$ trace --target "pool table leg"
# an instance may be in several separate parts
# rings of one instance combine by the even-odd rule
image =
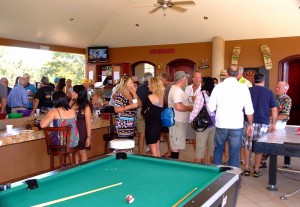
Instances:
[[[268,183],[270,186],[266,188],[271,191],[277,191],[278,189],[276,187],[277,170],[277,155],[270,155],[269,166],[269,183]]]

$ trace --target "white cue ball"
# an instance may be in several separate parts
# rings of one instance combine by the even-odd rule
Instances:
[[[133,195],[130,194],[126,196],[126,202],[129,203],[133,203],[134,202],[134,198]]]

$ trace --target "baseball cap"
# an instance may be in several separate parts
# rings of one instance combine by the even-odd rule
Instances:
[[[88,79],[83,79],[82,82],[82,84],[91,83],[92,83],[92,81]]]
[[[97,82],[94,84],[94,88],[103,88],[104,87],[103,82]]]
[[[58,82],[59,78],[57,77],[55,77],[54,80],[54,82]]]
[[[184,77],[188,77],[186,78],[190,77],[190,75],[183,71],[178,71],[175,73],[174,80],[176,81]]]

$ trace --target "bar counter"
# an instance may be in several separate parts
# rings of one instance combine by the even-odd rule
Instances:
[[[0,170],[1,168],[0,177],[0,184],[4,184],[8,182],[12,182],[46,172],[50,170],[50,157],[47,153],[46,144],[43,131],[42,130],[34,131],[25,130],[22,126],[24,122],[35,118],[42,119],[45,115],[34,117],[27,117],[16,119],[8,119],[0,120],[2,124],[13,124],[14,126],[12,133],[7,134],[6,130],[0,130]],[[88,158],[92,158],[104,154],[104,147],[103,134],[108,133],[109,120],[96,117],[92,117],[92,137],[91,150],[87,152]],[[58,158],[55,158],[55,166],[59,167],[59,162]]]

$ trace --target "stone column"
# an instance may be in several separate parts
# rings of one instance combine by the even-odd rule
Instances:
[[[215,77],[219,79],[220,73],[221,71],[225,69],[224,63],[225,51],[225,42],[222,37],[216,36],[214,38],[213,36],[212,49],[212,77]]]

